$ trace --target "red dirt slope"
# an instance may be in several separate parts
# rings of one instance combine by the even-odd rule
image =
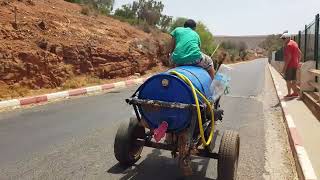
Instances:
[[[155,66],[165,59],[166,50],[165,46],[168,36],[159,32],[155,32],[148,34],[129,25],[105,16],[87,16],[80,13],[81,6],[60,0],[13,0],[15,1],[0,0],[0,87],[22,86],[30,89],[53,88],[61,86],[66,80],[74,78],[76,76],[85,74],[105,79],[110,79],[118,77],[126,77],[135,73],[143,73],[147,70]],[[17,19],[15,24],[15,6],[17,9],[16,13]]]

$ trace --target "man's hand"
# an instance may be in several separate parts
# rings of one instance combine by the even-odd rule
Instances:
[[[286,73],[285,72],[285,69],[283,69],[281,73],[282,74]]]

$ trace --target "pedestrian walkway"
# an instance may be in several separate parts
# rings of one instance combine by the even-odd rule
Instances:
[[[296,160],[299,162],[302,172],[297,172],[304,176],[304,178],[309,180],[316,179],[320,177],[320,123],[304,103],[303,101],[296,98],[292,99],[284,99],[283,97],[287,94],[287,90],[285,81],[281,75],[269,64],[270,69],[281,104],[285,117],[287,123],[287,127],[289,131],[289,136],[291,143],[291,147],[294,152]]]

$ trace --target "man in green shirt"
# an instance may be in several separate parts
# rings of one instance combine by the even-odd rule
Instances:
[[[192,65],[199,66],[207,70],[213,80],[215,72],[212,59],[207,55],[201,52],[201,41],[199,36],[195,30],[196,28],[196,23],[194,20],[190,19],[185,22],[184,27],[178,27],[170,33],[172,37],[171,48],[171,61],[178,66],[188,65]]]

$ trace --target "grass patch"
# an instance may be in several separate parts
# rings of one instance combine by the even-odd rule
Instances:
[[[17,97],[23,97],[29,94],[30,90],[29,88],[23,86],[11,85],[1,85],[0,88],[0,100],[16,98]]]
[[[79,88],[91,85],[97,85],[102,83],[102,80],[96,77],[88,76],[77,76],[67,80],[62,86],[62,88],[63,90]]]

